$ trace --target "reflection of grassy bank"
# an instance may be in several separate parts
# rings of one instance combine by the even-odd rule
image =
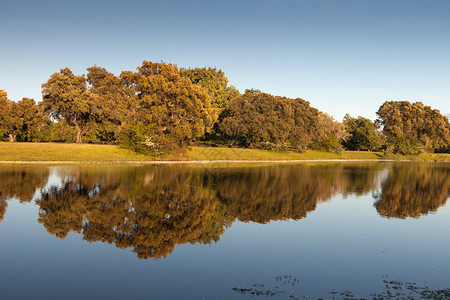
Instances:
[[[154,158],[143,155],[111,145],[76,144],[56,143],[0,143],[0,161],[82,161],[91,162],[95,161],[102,162],[107,161],[111,162],[130,161],[148,161]],[[450,154],[423,154],[416,156],[384,155],[383,153],[359,151],[345,151],[339,154],[333,153],[308,150],[302,153],[288,152],[276,152],[264,150],[252,149],[230,148],[200,147],[190,147],[185,155],[159,158],[162,160],[190,160],[194,161],[201,160],[265,160],[269,161],[274,160],[312,160],[355,159],[367,160],[386,159],[431,160],[450,161]]]

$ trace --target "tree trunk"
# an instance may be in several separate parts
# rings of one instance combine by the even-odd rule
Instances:
[[[79,144],[83,143],[82,140],[82,130],[79,128],[77,128],[77,132],[76,143],[81,143]]]
[[[73,123],[75,124],[77,132],[76,141],[76,143],[81,144],[82,142],[82,134],[83,132],[81,127],[75,118],[74,117]]]
[[[9,135],[9,141],[13,143],[16,142],[16,135],[15,135],[11,133]]]

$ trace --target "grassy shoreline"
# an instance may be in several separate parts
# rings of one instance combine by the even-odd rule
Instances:
[[[225,161],[242,162],[255,162],[320,161],[391,160],[436,161],[443,161],[450,162],[450,154],[429,154],[425,153],[417,156],[386,155],[382,152],[345,151],[340,154],[310,150],[301,153],[289,152],[277,152],[255,149],[200,147],[190,147],[185,154],[161,157],[157,159],[111,145],[77,144],[55,143],[8,143],[0,142],[0,162],[7,163],[101,163],[154,163],[185,162],[204,162],[202,163]]]

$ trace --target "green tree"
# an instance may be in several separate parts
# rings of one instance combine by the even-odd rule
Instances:
[[[407,101],[386,101],[379,109],[377,113],[378,117],[378,121],[382,124],[384,133],[386,137],[391,151],[406,154],[413,154],[421,152],[422,150],[429,151],[436,151],[450,147],[450,124],[448,118],[442,115],[439,111],[428,106],[425,106],[420,102],[411,103]]]
[[[105,69],[97,66],[94,66],[87,69],[88,72],[86,76],[89,90],[102,104],[102,110],[99,112],[100,118],[103,122],[118,123],[122,120],[122,117],[128,107],[129,98],[132,96],[130,89],[123,85],[120,77],[116,76]]]
[[[310,144],[310,148],[318,150],[322,150],[330,152],[340,153],[343,149],[341,142],[347,138],[348,134],[342,124],[338,122],[332,117],[325,113],[319,112],[315,126],[315,130],[312,130],[312,143]]]
[[[343,121],[345,128],[349,135],[347,139],[343,142],[346,149],[351,150],[377,150],[382,146],[383,142],[382,136],[379,130],[380,126],[378,122],[374,122],[369,119],[359,116],[356,118],[351,117],[349,114],[346,114]]]
[[[11,110],[11,118],[17,127],[18,128],[14,128],[14,132],[19,136],[19,141],[26,142],[30,142],[35,141],[44,123],[43,109],[37,105],[34,99],[24,98],[18,102],[13,104]]]
[[[128,100],[127,118],[122,127],[124,131],[124,137],[121,143],[126,147],[131,147],[136,150],[146,152],[153,152],[164,151],[173,147],[182,147],[211,130],[217,113],[210,106],[207,95],[201,87],[192,83],[189,79],[181,76],[177,67],[173,65],[164,63],[155,63],[144,61],[142,66],[138,68],[138,72],[122,72],[121,77],[126,86],[130,89],[132,97]]]
[[[65,119],[68,124],[75,126],[77,131],[76,140],[77,143],[82,143],[82,136],[93,122],[98,122],[101,115],[101,106],[97,98],[90,93],[87,88],[86,79],[84,75],[77,76],[68,68],[64,68],[58,73],[52,74],[47,82],[42,85],[43,103],[45,111],[49,113],[50,117],[56,120]]]
[[[94,124],[92,124],[85,134],[85,138],[88,142],[101,143],[112,143],[117,139],[119,131],[119,127],[122,123],[126,114],[126,110],[128,106],[128,102],[131,96],[127,87],[122,84],[120,78],[109,72],[104,68],[94,66],[87,69],[88,72],[86,76],[89,90],[92,95],[94,95],[98,103],[101,103],[101,109],[98,110],[99,114],[98,118],[101,122]]]
[[[279,150],[289,148],[298,151],[303,150],[315,143],[320,144],[333,136],[338,140],[346,134],[340,125],[327,115],[310,106],[309,102],[299,98],[293,99],[272,95],[255,90],[247,90],[244,94],[232,100],[229,107],[228,114],[220,126],[229,139],[241,145],[245,146]],[[338,141],[337,146],[341,147]]]
[[[184,77],[189,78],[193,83],[202,87],[207,93],[209,97],[210,101],[212,107],[216,109],[219,114],[227,107],[232,99],[240,95],[239,91],[233,86],[228,84],[229,81],[224,72],[220,69],[208,67],[201,68],[190,68],[186,69],[182,68],[180,70],[180,74]]]
[[[7,122],[8,117],[7,117],[10,110],[11,104],[12,106],[12,101],[11,101],[7,98],[7,94],[4,90],[0,90],[0,137],[3,138],[8,133]]]
[[[18,130],[22,127],[23,123],[23,121],[17,114],[19,113],[17,109],[17,104],[16,102],[12,102],[4,119],[4,129],[9,137],[9,141],[12,142],[16,142],[17,140],[17,134]]]
[[[44,124],[41,130],[38,135],[38,140],[41,142],[65,142],[74,143],[76,136],[76,129],[72,126],[67,123],[65,119],[61,119],[57,121],[54,121],[48,118],[44,118]]]
[[[10,142],[14,142],[18,139],[21,141],[33,141],[37,136],[43,124],[44,120],[43,112],[41,107],[39,107],[33,99],[25,98],[18,102],[14,102],[7,99],[6,92],[0,90],[0,132],[1,136],[8,135]]]

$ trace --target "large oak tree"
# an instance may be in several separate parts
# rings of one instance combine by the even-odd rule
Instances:
[[[65,119],[71,125],[76,127],[77,132],[76,143],[82,143],[82,136],[93,122],[97,121],[100,114],[99,110],[100,106],[96,98],[88,90],[86,82],[86,78],[84,75],[76,76],[69,68],[65,68],[51,75],[49,80],[42,85],[43,102],[44,108],[50,115],[54,119]]]
[[[43,118],[42,109],[37,105],[33,99],[25,98],[18,102],[15,102],[8,100],[6,91],[0,90],[0,137],[7,135],[10,142],[15,142],[17,139],[17,135],[19,135],[21,141],[32,141],[36,136],[43,122]]]
[[[422,150],[433,151],[444,149],[450,149],[450,124],[448,118],[442,115],[440,111],[424,105],[420,102],[411,103],[407,101],[386,101],[379,109],[377,113],[379,120],[383,127],[383,132],[386,136],[388,143],[394,152],[398,152],[404,154],[418,153]]]
[[[34,99],[24,98],[20,101],[12,104],[9,115],[9,134],[13,136],[15,141],[18,134],[21,142],[30,142],[35,140],[44,122],[43,111],[41,107],[37,105]]]
[[[132,97],[130,89],[122,83],[120,77],[116,76],[112,73],[108,72],[105,68],[94,66],[87,69],[88,73],[86,75],[89,91],[95,98],[98,104],[97,109],[98,114],[97,119],[102,121],[93,126],[92,125],[87,133],[86,131],[86,138],[91,138],[98,142],[114,142],[118,135],[118,129],[127,114],[127,111],[130,106]]]
[[[208,96],[201,87],[192,83],[190,79],[181,76],[179,70],[175,65],[163,63],[155,63],[144,61],[142,66],[138,68],[138,72],[122,72],[121,77],[126,86],[130,89],[133,96],[130,100],[131,105],[128,109],[128,118],[123,127],[128,133],[130,147],[143,151],[142,144],[150,151],[165,148],[170,144],[181,146],[185,145],[209,131],[217,117],[214,109],[210,107]]]

